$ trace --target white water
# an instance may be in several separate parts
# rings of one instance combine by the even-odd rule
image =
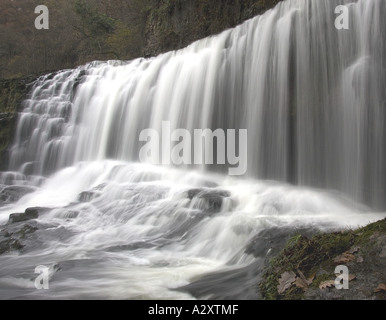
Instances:
[[[192,298],[188,294],[170,290],[187,284],[204,273],[247,266],[257,259],[245,253],[246,247],[260,232],[274,227],[325,231],[345,227],[358,227],[386,216],[354,203],[356,201],[383,208],[385,197],[384,129],[385,111],[385,4],[383,0],[342,1],[349,5],[351,22],[349,31],[336,31],[334,9],[342,0],[293,0],[283,2],[274,9],[218,36],[202,40],[178,52],[171,52],[149,60],[140,59],[130,62],[95,62],[82,67],[41,78],[35,85],[19,117],[15,143],[11,149],[9,172],[0,174],[0,183],[7,185],[29,185],[38,189],[17,202],[0,207],[0,222],[6,223],[9,214],[37,206],[51,208],[38,219],[42,228],[22,254],[8,254],[0,257],[0,297],[61,298]],[[138,140],[139,132],[146,128],[160,129],[163,120],[170,120],[173,128],[195,129],[206,128],[247,128],[249,137],[248,175],[238,179],[210,173],[220,168],[179,168],[155,167],[136,163],[141,145]],[[51,265],[59,263],[60,270],[52,275],[50,292],[39,292],[33,289],[33,269],[39,265]],[[229,192],[218,211],[212,213],[203,199],[188,197],[188,190],[202,188],[208,192]],[[266,179],[295,182],[301,185],[325,188],[319,190],[257,180]],[[79,202],[80,193],[92,190],[98,197]]]
[[[10,208],[3,208],[1,217],[4,222],[10,212],[21,211],[28,207],[37,206],[54,208],[40,217],[39,222],[47,228],[39,234],[38,246],[21,255],[3,255],[0,270],[0,292],[3,297],[52,298],[171,299],[186,299],[192,297],[184,293],[168,290],[187,284],[196,277],[205,273],[228,269],[240,268],[253,262],[256,258],[245,253],[246,246],[259,232],[274,227],[295,229],[300,228],[331,230],[339,227],[358,226],[380,219],[382,215],[370,214],[335,195],[274,183],[232,179],[220,175],[214,176],[144,165],[107,161],[82,163],[60,171],[45,182],[39,190],[25,197]],[[232,196],[224,201],[220,212],[213,215],[206,212],[204,203],[199,199],[189,200],[186,192],[197,187],[203,188],[209,184],[212,190],[228,190]],[[34,268],[39,265],[51,266],[59,263],[60,271],[53,275],[49,292],[33,291]],[[99,196],[89,202],[78,203],[78,195],[84,190],[98,190]],[[25,288],[31,291],[14,291],[18,288]]]

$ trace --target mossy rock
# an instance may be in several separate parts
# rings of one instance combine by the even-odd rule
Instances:
[[[368,279],[357,285],[361,292],[358,298],[374,298],[374,287],[367,290],[366,286],[375,286],[375,283],[385,281],[384,270],[386,263],[383,254],[386,242],[386,219],[359,229],[316,235],[310,238],[299,235],[292,237],[281,252],[275,258],[271,259],[259,285],[259,290],[264,300],[297,300],[307,298],[312,299],[333,297],[337,299],[356,298],[354,291],[348,292],[334,293],[329,295],[318,288],[323,281],[330,281],[335,279],[334,271],[339,262],[335,258],[354,248],[359,252],[353,261],[348,260],[346,264],[365,279],[367,274],[374,275],[371,285]],[[308,295],[298,287],[294,286],[280,294],[278,290],[279,281],[284,272],[294,272],[300,278],[300,273],[308,279],[312,279],[309,287],[313,294]]]

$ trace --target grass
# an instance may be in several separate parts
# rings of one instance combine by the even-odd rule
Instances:
[[[311,239],[301,235],[297,235],[289,239],[285,247],[275,258],[271,259],[269,265],[265,271],[263,278],[259,286],[263,299],[268,300],[276,300],[283,299],[298,300],[303,298],[304,293],[300,288],[293,287],[288,290],[282,295],[279,294],[277,288],[281,275],[288,270],[297,273],[299,269],[307,278],[313,277],[322,265],[326,269],[334,264],[333,259],[356,245],[364,247],[371,246],[372,236],[378,233],[386,233],[386,219],[356,230],[347,230],[340,232],[314,235]],[[326,273],[316,276],[311,286],[318,287],[321,282],[332,279],[334,275]]]

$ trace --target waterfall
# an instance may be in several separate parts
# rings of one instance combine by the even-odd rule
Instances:
[[[26,266],[64,260],[70,276],[84,281],[86,289],[78,291],[79,297],[88,297],[92,291],[97,297],[104,283],[110,290],[111,297],[181,297],[175,292],[165,291],[165,287],[186,285],[191,277],[222,267],[246,266],[255,260],[244,250],[261,230],[277,227],[307,227],[325,230],[340,226],[364,224],[376,216],[363,214],[368,210],[351,202],[367,204],[374,210],[386,209],[386,20],[386,4],[384,0],[287,0],[263,14],[221,34],[198,41],[179,51],[169,52],[153,58],[124,61],[93,62],[73,70],[66,70],[41,77],[35,83],[20,111],[14,143],[9,152],[9,171],[0,174],[0,185],[21,185],[35,188],[35,192],[0,211],[4,215],[33,206],[49,207],[51,211],[43,216],[46,222],[58,228],[62,242],[47,231],[41,251],[33,255],[7,258],[0,270],[0,283],[6,281],[1,276],[4,271],[23,274],[25,270],[11,259],[21,259]],[[225,176],[223,167],[201,165],[181,168],[154,166],[138,163],[142,143],[138,138],[143,129],[161,130],[163,121],[169,121],[172,129],[248,129],[248,169],[245,176],[234,180]],[[345,4],[349,11],[349,30],[335,28],[335,7]],[[71,284],[58,279],[62,290],[50,292],[57,297],[72,296]],[[123,280],[130,281],[131,287],[123,289]],[[209,209],[207,201],[216,207],[215,213]],[[92,271],[83,279],[85,267]],[[157,280],[156,272],[163,273],[162,280]],[[85,265],[87,259],[98,263]],[[130,275],[124,272],[129,267]]]
[[[383,0],[360,1],[343,1],[349,8],[349,30],[335,29],[335,9],[342,1],[291,0],[282,3],[272,10],[233,29],[197,42],[182,50],[168,53],[152,59],[140,59],[128,62],[95,62],[79,68],[43,77],[37,81],[19,117],[16,141],[10,154],[10,170],[31,174],[49,174],[80,161],[111,159],[137,161],[140,147],[139,134],[145,128],[160,129],[162,121],[170,121],[173,128],[198,129],[205,128],[248,129],[249,141],[248,176],[263,179],[271,179],[343,191],[358,200],[378,208],[386,206],[385,137],[385,51],[385,4]]]

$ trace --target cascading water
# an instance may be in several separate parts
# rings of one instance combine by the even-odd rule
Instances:
[[[36,298],[46,293],[33,291],[33,282],[26,276],[35,266],[59,264],[61,272],[53,272],[50,297],[165,298],[184,298],[192,296],[170,289],[189,284],[192,278],[207,272],[248,268],[264,258],[269,248],[259,255],[248,254],[247,246],[263,231],[278,228],[301,228],[327,230],[343,226],[357,226],[379,218],[382,214],[366,214],[367,209],[334,192],[311,190],[252,179],[268,179],[340,191],[359,203],[365,203],[376,209],[385,208],[386,173],[384,156],[385,152],[386,91],[382,88],[386,83],[385,2],[381,0],[288,0],[264,14],[220,35],[199,41],[180,51],[168,53],[152,59],[140,59],[129,62],[99,62],[39,78],[20,112],[15,141],[9,156],[9,171],[0,175],[3,192],[10,186],[25,186],[34,190],[15,203],[4,203],[0,211],[0,221],[5,222],[10,214],[35,205],[46,208],[38,221],[40,229],[21,255],[3,256],[0,271],[0,296],[13,297],[20,296]],[[145,128],[161,129],[162,121],[170,121],[172,129],[248,129],[248,172],[244,178],[231,178],[212,171],[213,167],[185,168],[157,167],[137,163],[140,149],[139,134]],[[229,297],[254,297],[257,276],[242,283],[243,290],[237,291],[238,280],[230,281]],[[349,6],[350,30],[336,30],[334,8],[341,4]],[[219,294],[208,290],[207,297]]]

